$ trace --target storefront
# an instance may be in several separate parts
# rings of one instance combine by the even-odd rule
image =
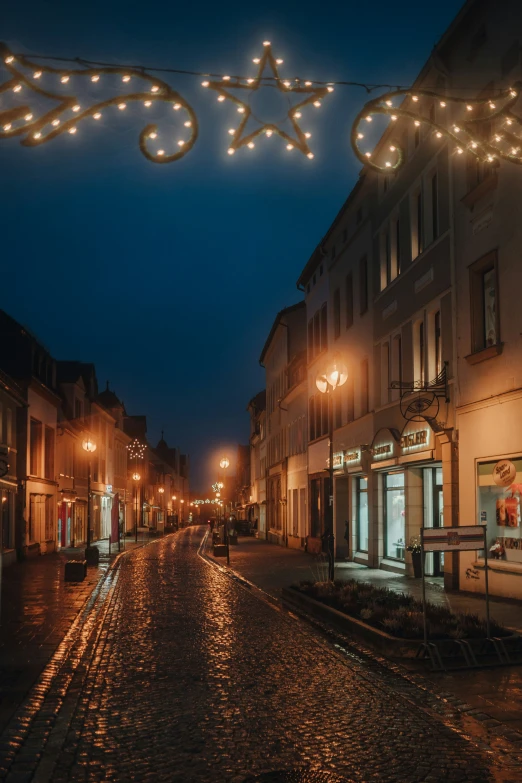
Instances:
[[[10,481],[0,480],[0,561],[4,566],[16,561],[15,540],[15,525],[14,527],[15,512],[16,485]]]
[[[58,547],[68,547],[73,546],[74,535],[73,524],[75,512],[75,502],[73,498],[63,497],[58,503]]]
[[[371,471],[376,483],[376,491],[372,508],[378,529],[377,544],[380,550],[379,559],[381,568],[401,573],[411,573],[411,558],[407,547],[418,540],[421,527],[438,527],[443,525],[443,474],[441,457],[434,432],[427,422],[407,422],[402,432],[389,428],[383,428],[376,435],[372,444],[372,458]],[[366,528],[366,513],[364,493],[368,486],[362,478],[357,479],[355,519],[360,521],[356,527],[359,545],[363,547]],[[426,574],[433,576],[442,576],[444,571],[443,553],[430,553],[426,560]],[[371,533],[371,519],[369,525]]]

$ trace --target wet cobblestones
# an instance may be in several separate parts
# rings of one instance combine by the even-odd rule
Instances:
[[[411,683],[365,668],[364,662],[345,655],[304,623],[266,603],[197,555],[201,532],[191,528],[124,557],[103,602],[89,619],[42,699],[19,716],[1,750],[7,781],[162,780],[182,783],[242,782],[271,771],[294,769],[331,775],[332,780],[414,783],[442,781],[516,781],[522,778],[518,757],[491,743],[486,725],[476,737],[452,721],[452,705],[437,714],[428,698]]]

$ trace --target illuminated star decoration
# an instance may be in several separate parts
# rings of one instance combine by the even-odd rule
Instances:
[[[364,151],[359,147],[366,135],[365,130],[373,120],[373,115],[387,115],[393,124],[402,119],[400,130],[404,129],[404,121],[418,128],[422,125],[429,128],[435,142],[444,138],[454,143],[454,152],[460,156],[466,151],[477,159],[490,164],[497,163],[501,160],[522,165],[522,119],[511,110],[522,95],[522,83],[518,82],[511,87],[501,90],[495,97],[471,98],[461,98],[443,95],[433,91],[413,88],[396,90],[369,101],[357,116],[353,124],[351,136],[352,148],[361,162],[380,173],[400,168],[406,157],[398,141],[393,139],[393,132],[384,135],[384,143],[379,143],[376,151]]]
[[[311,81],[302,82],[298,79],[292,81],[280,79],[278,67],[284,61],[274,58],[270,42],[265,40],[263,56],[259,58],[254,58],[253,62],[258,65],[257,77],[245,79],[238,77],[223,76],[219,81],[203,81],[201,86],[214,90],[218,93],[218,101],[222,102],[227,99],[236,104],[238,112],[243,115],[238,127],[228,132],[233,136],[227,152],[231,155],[242,147],[255,148],[254,140],[262,134],[269,137],[275,133],[287,142],[287,151],[296,149],[312,160],[314,156],[307,142],[312,134],[302,131],[297,121],[301,118],[301,109],[311,104],[317,108],[321,107],[321,99],[335,88],[331,85],[315,87]],[[263,86],[263,73],[267,64],[272,72],[275,87],[286,95],[308,96],[288,109],[287,118],[290,122],[295,135],[288,133],[276,124],[270,123],[263,124],[253,132],[247,134],[246,129],[249,118],[253,115],[249,104],[241,100],[228,90],[233,89],[248,90],[250,94]]]
[[[38,146],[66,133],[75,135],[78,129],[88,127],[91,122],[96,126],[108,110],[118,113],[123,111],[132,103],[142,104],[145,114],[153,104],[171,102],[177,118],[179,109],[185,114],[183,137],[174,144],[168,133],[160,132],[156,124],[147,123],[139,135],[139,146],[142,153],[148,160],[157,163],[168,163],[178,160],[191,150],[198,136],[198,123],[194,111],[185,99],[165,82],[136,69],[119,67],[104,67],[77,69],[59,69],[34,63],[26,57],[13,54],[5,44],[0,43],[0,59],[12,78],[0,85],[0,94],[5,100],[9,95],[23,102],[9,108],[0,108],[0,139],[22,136],[21,144],[25,146]],[[114,81],[125,86],[126,91],[122,93],[118,85],[118,94],[104,100],[101,94],[86,106],[71,92],[74,88],[88,83],[93,90],[101,92],[105,83],[114,87]],[[38,99],[48,99],[56,105],[42,113],[37,109]],[[175,149],[168,151],[165,142]]]

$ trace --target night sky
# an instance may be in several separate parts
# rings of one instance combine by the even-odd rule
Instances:
[[[247,401],[265,385],[258,357],[277,310],[300,299],[295,280],[353,186],[359,167],[349,148],[350,121],[368,98],[362,89],[339,87],[318,112],[308,112],[303,127],[312,131],[313,162],[294,151],[288,154],[281,139],[260,139],[255,148],[227,156],[227,129],[237,124],[237,113],[229,102],[221,104],[192,77],[165,74],[163,78],[191,102],[200,120],[200,136],[193,150],[181,161],[161,166],[150,163],[140,154],[136,140],[144,123],[143,109],[134,106],[124,117],[109,111],[98,125],[80,126],[78,132],[33,149],[21,147],[16,139],[0,143],[2,250],[0,306],[35,333],[56,358],[95,362],[101,391],[107,378],[130,414],[147,414],[150,440],[155,443],[164,427],[166,440],[192,455],[192,485],[206,490],[217,469],[217,456],[248,439]],[[256,75],[251,59],[262,54],[262,40],[271,39],[275,55],[284,58],[280,76],[409,84],[460,7],[460,0],[444,0],[421,6],[416,0],[328,3],[295,2],[273,3],[145,3],[98,0],[83,2],[4,0],[0,17],[0,37],[15,51],[206,71]]]

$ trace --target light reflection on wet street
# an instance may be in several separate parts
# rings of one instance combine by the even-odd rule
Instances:
[[[438,715],[422,702],[422,696],[395,686],[391,677],[366,676],[363,668],[342,655],[308,626],[269,605],[197,555],[203,529],[191,528],[123,557],[111,589],[80,648],[72,647],[70,667],[58,676],[34,715],[6,780],[31,780],[36,764],[36,780],[158,780],[201,783],[213,781],[239,782],[270,771],[304,768],[349,780],[412,783],[419,781],[520,781],[522,774],[516,755],[493,751],[485,729],[482,737],[473,735],[473,724],[466,727],[472,738],[467,738],[448,715]]]

